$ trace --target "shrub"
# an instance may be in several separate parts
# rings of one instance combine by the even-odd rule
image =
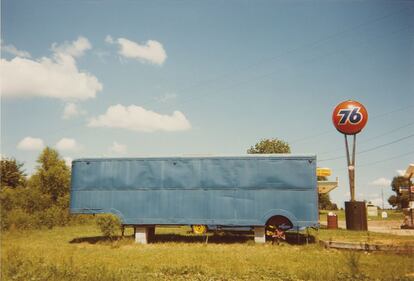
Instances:
[[[69,206],[70,196],[71,195],[67,194],[66,195],[59,197],[56,202],[56,205],[62,209],[69,209]]]
[[[49,229],[54,227],[55,226],[63,226],[68,224],[70,218],[67,209],[62,209],[56,206],[53,206],[41,212],[39,212],[38,215],[42,224],[42,226],[49,228]]]
[[[19,208],[12,210],[6,214],[5,215],[5,220],[6,221],[2,222],[2,227],[4,227],[4,229],[29,229],[38,228],[41,226],[41,222],[39,217],[33,214],[30,214]]]
[[[69,210],[69,194],[59,197],[56,202],[52,201],[50,196],[41,192],[38,188],[29,186],[30,187],[2,188],[0,192],[0,209],[1,229],[6,230],[12,227],[18,229],[40,228],[43,227],[51,228],[55,226],[63,226],[68,224],[70,220]]]
[[[21,207],[21,206],[23,202],[22,197],[22,193],[23,193],[25,189],[21,187],[18,187],[14,189],[6,187],[1,190],[0,195],[0,202],[2,211],[9,211],[13,209],[14,208]]]
[[[43,194],[40,190],[34,187],[28,187],[23,190],[21,194],[21,198],[20,205],[22,209],[29,213],[40,212],[50,207],[53,203],[49,196],[47,194]]]
[[[104,236],[109,238],[112,239],[121,226],[121,223],[118,217],[114,215],[101,215],[96,219],[97,224],[101,231]]]
[[[92,224],[96,224],[96,217],[90,214],[72,214],[69,216],[70,218],[69,224],[72,225],[77,225]]]
[[[13,209],[20,208],[25,211],[29,213],[33,213],[37,211],[41,211],[49,207],[53,203],[47,195],[41,193],[38,189],[29,187],[18,187],[14,189],[8,188],[3,188],[0,193],[0,201],[2,210],[9,211]]]

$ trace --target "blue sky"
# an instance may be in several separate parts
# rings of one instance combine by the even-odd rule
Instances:
[[[408,1],[138,1],[13,1],[3,0],[2,5],[2,56],[1,153],[24,162],[27,172],[33,171],[39,150],[45,145],[56,147],[67,160],[81,157],[204,154],[242,154],[260,138],[280,138],[289,142],[293,153],[310,153],[318,155],[319,166],[331,167],[341,186],[331,193],[333,200],[341,205],[349,198],[345,158],[321,161],[345,156],[343,138],[332,126],[331,113],[336,104],[347,99],[356,99],[366,106],[370,116],[367,126],[358,137],[358,151],[375,149],[357,156],[357,198],[380,202],[381,186],[387,186],[392,178],[414,161],[414,93],[414,3]],[[386,199],[393,192],[385,188]]]

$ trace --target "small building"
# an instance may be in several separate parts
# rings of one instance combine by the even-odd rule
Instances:
[[[370,202],[367,205],[367,216],[370,217],[377,217],[378,215],[378,207],[374,205]]]

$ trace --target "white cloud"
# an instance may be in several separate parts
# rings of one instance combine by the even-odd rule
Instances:
[[[109,151],[112,153],[119,154],[126,154],[127,150],[127,149],[126,145],[117,143],[115,140],[112,145],[109,147]]]
[[[172,115],[163,115],[159,113],[145,109],[145,108],[136,105],[124,106],[119,104],[108,107],[106,113],[94,118],[90,119],[88,126],[91,127],[100,127],[121,128],[134,131],[148,132],[161,131],[183,131],[191,128],[191,124],[184,115],[184,114],[179,111],[174,111]]]
[[[1,91],[3,97],[47,97],[68,100],[83,100],[95,97],[97,92],[102,91],[102,86],[96,77],[89,73],[78,70],[75,58],[80,56],[92,46],[86,38],[80,37],[71,43],[66,42],[60,45],[52,44],[53,57],[44,57],[34,60],[20,57],[16,57],[10,60],[1,59],[1,70],[2,80]]]
[[[70,119],[76,117],[80,115],[86,114],[86,112],[85,111],[80,109],[78,105],[75,103],[67,103],[65,106],[64,111],[62,117],[64,119]]]
[[[105,42],[109,44],[113,44],[114,42],[113,38],[109,35],[108,34],[105,38]]]
[[[112,44],[117,44],[119,48],[117,53],[126,58],[136,59],[142,62],[147,62],[159,65],[163,64],[167,57],[167,55],[161,43],[155,40],[148,40],[143,45],[125,38],[119,38],[115,40],[108,34],[105,39],[105,42]]]
[[[177,98],[177,95],[174,93],[166,93],[160,96],[155,98],[158,101],[162,103],[165,103],[171,100],[173,100]]]
[[[404,176],[406,171],[404,170],[396,170],[396,171],[399,177],[400,176]]]
[[[73,159],[70,157],[63,157],[64,160],[66,165],[69,167],[71,167],[71,166]]]
[[[44,144],[43,140],[39,138],[34,138],[29,136],[27,137],[26,137],[19,142],[17,146],[18,149],[23,150],[34,151],[43,149],[44,145]]]
[[[379,178],[370,183],[370,185],[376,186],[379,187],[389,187],[391,184],[391,180],[390,180],[386,178],[382,177],[380,178]]]
[[[75,151],[80,149],[80,147],[76,141],[75,139],[69,138],[62,138],[57,142],[55,146],[58,150],[65,151]]]
[[[2,45],[1,48],[2,51],[9,53],[18,57],[23,57],[30,58],[31,56],[29,52],[21,50],[18,50],[15,46],[10,44],[11,45]]]
[[[78,37],[77,41],[69,42],[65,41],[65,42],[61,44],[53,43],[51,48],[54,53],[61,55],[68,55],[72,57],[79,57],[83,55],[85,51],[90,49],[93,47],[92,46],[87,38],[83,37]]]

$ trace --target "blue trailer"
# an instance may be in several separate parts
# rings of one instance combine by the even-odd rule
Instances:
[[[137,239],[144,237],[153,230],[156,225],[191,225],[196,232],[203,232],[206,228],[223,229],[233,228],[255,229],[256,241],[263,242],[265,234],[273,229],[285,230],[290,228],[297,229],[318,226],[318,204],[316,170],[316,157],[307,155],[276,154],[266,155],[253,154],[240,156],[166,157],[77,159],[72,162],[71,198],[70,209],[73,214],[91,214],[110,213],[118,216],[124,225],[135,225]]]

